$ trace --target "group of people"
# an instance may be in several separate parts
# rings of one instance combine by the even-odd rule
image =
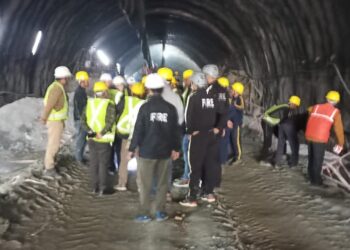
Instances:
[[[176,74],[169,68],[159,68],[157,72],[145,75],[139,83],[132,77],[126,79],[120,75],[113,77],[105,72],[93,86],[93,95],[86,94],[90,84],[89,74],[83,70],[76,73],[76,80],[79,84],[74,93],[74,116],[76,131],[75,159],[85,166],[84,149],[88,142],[90,155],[89,160],[93,192],[99,195],[107,194],[107,175],[118,172],[118,183],[116,187],[118,191],[127,191],[128,173],[128,163],[132,158],[137,157],[137,181],[140,197],[140,213],[135,219],[140,222],[147,222],[151,220],[151,190],[156,188],[156,212],[154,217],[158,222],[168,218],[165,209],[167,194],[170,190],[169,182],[172,178],[172,163],[182,155],[184,164],[182,177],[174,181],[173,186],[190,188],[186,199],[180,202],[182,206],[197,207],[199,199],[209,203],[215,202],[214,188],[220,187],[222,165],[240,163],[242,154],[241,135],[245,102],[243,98],[244,86],[241,82],[230,83],[229,79],[220,75],[219,68],[213,64],[207,64],[198,72],[189,69],[184,71],[181,85]],[[325,149],[332,124],[335,124],[338,144],[334,151],[340,153],[344,144],[344,134],[339,110],[335,106],[340,100],[339,92],[331,91],[327,95],[327,103],[313,106],[309,110],[310,114],[307,122],[306,137],[309,143],[309,173],[312,184],[322,184],[320,173]],[[45,175],[53,177],[60,176],[55,167],[55,156],[58,152],[65,121],[68,117],[68,101],[65,87],[72,75],[68,67],[60,66],[55,69],[55,81],[48,87],[44,100],[45,108],[40,120],[48,126],[48,142],[45,158]],[[287,104],[272,107],[265,112],[263,119],[265,130],[264,145],[262,153],[266,154],[271,142],[273,127],[278,126],[278,147],[275,158],[274,165],[280,164],[287,140],[292,150],[290,166],[298,165],[299,145],[295,123],[296,111],[300,105],[300,97],[292,96]]]

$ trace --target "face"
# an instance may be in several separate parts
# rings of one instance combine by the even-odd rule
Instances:
[[[198,90],[198,86],[192,83],[191,82],[191,87],[192,91],[197,91]]]
[[[236,98],[237,97],[239,96],[239,92],[238,94],[237,92],[233,90],[232,92],[232,96]]]
[[[191,82],[190,82],[189,78],[188,78],[184,80],[183,83],[184,87],[190,87],[191,86]]]
[[[217,79],[209,75],[206,75],[206,77],[208,84],[211,84]]]
[[[118,85],[116,85],[116,89],[120,91],[123,91],[124,89],[124,85],[120,84]]]
[[[86,89],[87,88],[89,87],[89,80],[85,80],[80,82],[80,86]]]
[[[292,103],[289,103],[290,110],[291,109],[297,109],[298,107],[298,106]]]

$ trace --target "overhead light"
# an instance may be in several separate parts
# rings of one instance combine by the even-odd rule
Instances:
[[[105,52],[101,50],[97,50],[97,55],[99,59],[104,65],[108,66],[110,63],[110,59],[106,54]]]
[[[117,67],[118,74],[120,74],[121,70],[121,66],[120,63],[116,63],[116,67]]]
[[[38,31],[37,35],[36,36],[34,44],[32,48],[32,55],[35,55],[37,51],[39,45],[42,38],[42,31]]]

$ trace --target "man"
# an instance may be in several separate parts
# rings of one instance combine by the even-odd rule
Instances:
[[[189,187],[190,173],[188,161],[188,151],[190,136],[185,132],[183,137],[182,144],[182,148],[184,163],[184,170],[183,174],[181,178],[175,180],[173,185],[177,187]],[[191,93],[191,83],[190,78],[193,74],[193,70],[189,69],[183,72],[183,80],[184,90],[182,95],[182,99],[184,106],[185,108],[187,103],[188,98]]]
[[[344,130],[340,110],[335,107],[340,102],[340,94],[336,91],[329,91],[326,96],[327,102],[322,104],[318,104],[309,108],[310,115],[307,124],[305,136],[308,142],[308,171],[310,180],[312,185],[322,185],[321,171],[326,147],[330,136],[330,131],[333,125],[338,144],[332,149],[336,154],[340,154],[343,149],[344,143]]]
[[[189,194],[186,200],[180,202],[180,205],[188,207],[197,207],[197,195],[199,194],[200,188],[199,184],[200,180],[205,181],[203,189],[205,200],[210,203],[215,202],[214,189],[218,179],[218,173],[217,169],[219,161],[218,139],[221,128],[216,127],[217,123],[217,118],[219,111],[218,103],[216,98],[206,90],[207,82],[203,73],[196,72],[191,76],[192,88],[193,93],[190,96],[187,103],[185,116],[186,122],[187,133],[190,134],[189,159],[189,163],[191,171],[189,184],[190,190]]]
[[[130,144],[129,138],[133,131],[134,125],[134,117],[137,117],[140,108],[144,102],[142,99],[145,94],[145,89],[143,83],[136,83],[131,86],[131,96],[125,96],[122,101],[121,100],[117,106],[117,113],[121,114],[118,120],[117,125],[117,137],[122,140],[121,144],[120,161],[118,172],[119,177],[118,184],[116,188],[119,191],[125,191],[127,190],[126,186],[128,178],[128,148]]]
[[[100,81],[103,82],[105,82],[106,83],[108,88],[111,88],[112,86],[112,75],[108,73],[102,73],[100,77]]]
[[[86,108],[82,116],[82,125],[85,130],[88,131],[90,155],[90,168],[91,172],[93,193],[97,193],[101,196],[106,194],[107,184],[107,171],[111,163],[110,161],[112,152],[112,146],[115,136],[115,126],[116,114],[115,105],[109,100],[108,87],[105,82],[96,82],[93,89],[94,93],[94,98],[89,98],[87,104]]]
[[[44,100],[44,108],[43,112],[41,116],[41,122],[47,126],[48,130],[48,142],[46,150],[44,163],[45,167],[44,175],[54,177],[60,177],[56,171],[55,166],[55,157],[58,152],[60,146],[60,142],[64,127],[64,122],[68,117],[68,101],[65,89],[63,88],[69,83],[69,79],[72,75],[70,71],[67,67],[63,66],[58,66],[55,70],[54,74],[55,80],[48,88],[45,95]]]
[[[129,150],[129,159],[133,158],[137,147],[139,152],[138,165],[138,172],[140,183],[140,213],[136,218],[136,222],[147,222],[151,221],[150,212],[150,204],[151,200],[150,195],[153,183],[155,177],[157,181],[156,206],[156,212],[155,217],[157,221],[162,221],[167,219],[168,217],[165,211],[166,200],[166,196],[168,188],[167,184],[169,172],[168,166],[169,158],[176,160],[179,156],[179,151],[180,147],[178,119],[176,109],[162,98],[161,94],[165,85],[163,78],[157,74],[150,74],[147,78],[145,86],[149,89],[149,98],[141,107],[138,114],[136,123]]]
[[[73,103],[74,103],[74,110],[73,112],[74,116],[74,120],[76,132],[76,139],[75,158],[79,163],[84,164],[84,151],[86,144],[86,140],[87,132],[81,128],[81,117],[87,103],[87,95],[86,90],[89,86],[89,74],[85,71],[80,71],[76,73],[76,80],[79,84],[75,91]]]

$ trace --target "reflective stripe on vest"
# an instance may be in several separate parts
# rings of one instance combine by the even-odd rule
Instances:
[[[89,127],[93,132],[98,133],[99,133],[104,129],[107,112],[108,105],[112,103],[109,99],[95,98],[88,98],[87,106],[86,111],[87,123]],[[115,125],[114,125],[111,131],[108,132],[100,139],[93,138],[93,140],[98,142],[105,143],[110,143],[114,141],[115,135]]]
[[[306,131],[305,135],[307,140],[315,141],[316,142],[327,143],[329,139],[330,135],[330,131],[332,126],[334,122],[334,118],[338,111],[333,105],[327,103],[325,104],[321,104],[314,106],[311,113],[307,123]]]
[[[128,135],[131,133],[132,123],[133,113],[137,111],[143,103],[144,101],[138,98],[131,96],[125,96],[125,100],[124,109],[121,116],[120,117],[117,124],[117,132],[120,134],[124,135]]]
[[[279,105],[274,105],[267,110],[264,114],[262,119],[268,124],[271,126],[274,126],[279,124],[280,122],[280,118],[272,117],[271,114],[276,111],[283,108],[287,108],[290,106],[287,104],[283,104]]]
[[[68,116],[69,107],[65,90],[64,89],[64,88],[59,82],[55,81],[49,86],[46,92],[44,99],[44,104],[46,107],[50,93],[53,88],[57,86],[58,87],[62,90],[64,97],[64,104],[62,109],[57,111],[54,109],[52,109],[48,118],[48,121],[56,121],[67,120]]]

